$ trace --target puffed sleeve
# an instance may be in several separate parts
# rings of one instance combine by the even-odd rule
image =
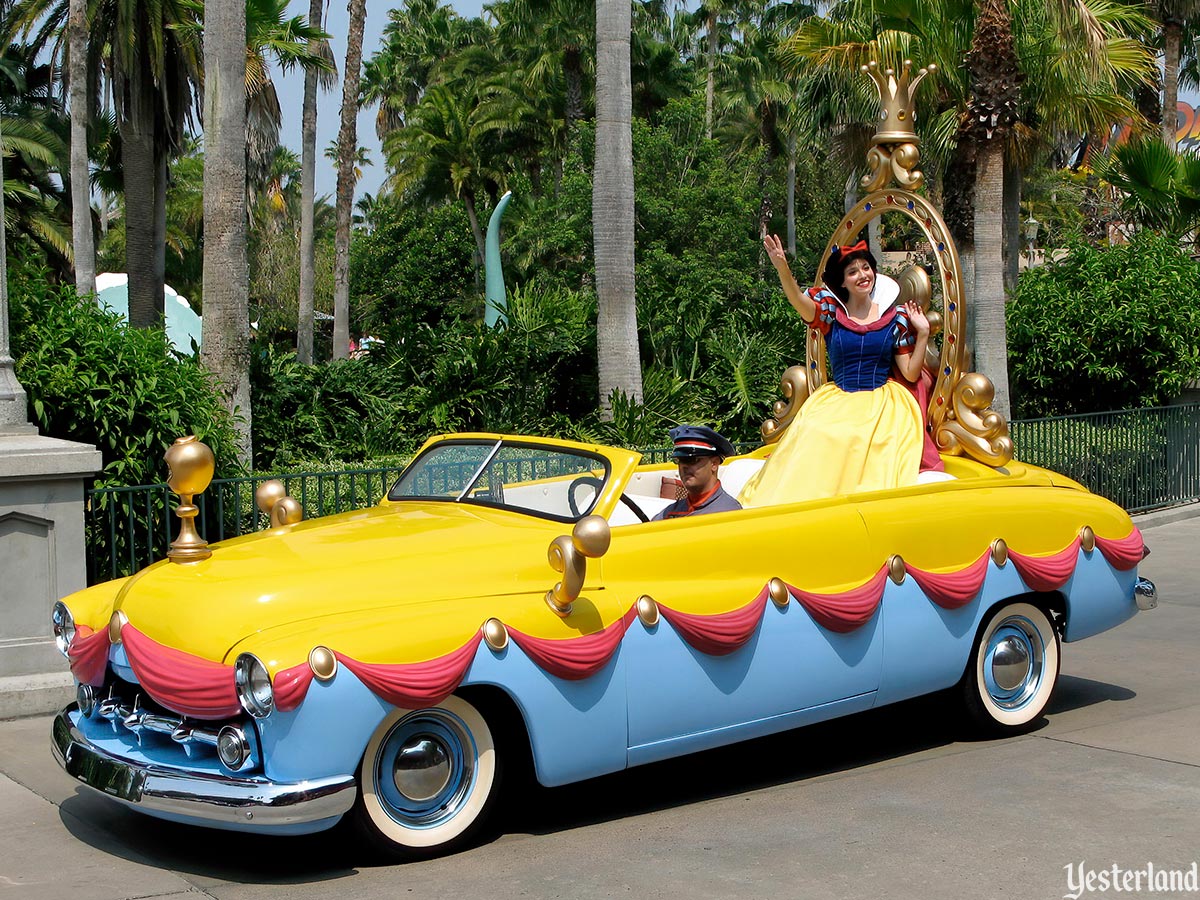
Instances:
[[[897,307],[895,316],[894,333],[894,353],[899,354],[910,354],[914,351],[916,340],[916,333],[906,312],[903,307]]]
[[[806,290],[816,306],[816,314],[813,321],[809,323],[809,327],[823,335],[827,334],[835,320],[837,307],[837,301],[835,295],[827,289],[813,287]]]

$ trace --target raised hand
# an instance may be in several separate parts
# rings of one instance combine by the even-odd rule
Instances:
[[[922,336],[928,336],[930,332],[930,325],[927,317],[919,305],[915,302],[911,300],[905,303],[905,311],[917,335]]]
[[[780,240],[777,235],[768,234],[764,236],[763,243],[766,251],[773,264],[777,265],[781,263],[786,264],[786,255]]]

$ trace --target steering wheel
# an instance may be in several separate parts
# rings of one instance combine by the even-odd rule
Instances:
[[[582,515],[576,499],[576,492],[579,487],[590,487],[594,489],[598,492],[603,484],[602,479],[588,475],[581,475],[572,481],[567,490],[567,498],[569,507],[573,516],[578,517]]]
[[[582,514],[576,499],[576,490],[581,487],[591,487],[598,490],[602,487],[602,480],[593,476],[583,475],[576,478],[569,486],[567,492],[568,504],[573,516],[578,517]],[[643,523],[650,521],[646,513],[627,496],[623,493],[618,499]]]

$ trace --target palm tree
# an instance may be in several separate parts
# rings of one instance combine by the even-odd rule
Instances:
[[[305,80],[302,119],[301,203],[299,282],[297,324],[297,359],[304,364],[312,364],[313,358],[315,269],[314,218],[317,117],[317,88],[331,89],[336,79],[336,72],[322,74],[313,66],[305,70]],[[310,0],[309,24],[324,23],[324,0]],[[309,39],[309,53],[331,57],[327,40]]]
[[[1164,57],[1162,135],[1169,149],[1174,149],[1178,125],[1177,110],[1182,38],[1186,25],[1200,15],[1200,0],[1154,0],[1151,4],[1152,13],[1161,24],[1161,37]]]
[[[354,156],[357,146],[356,117],[359,105],[362,46],[366,12],[366,0],[350,0],[347,52],[343,78],[343,88],[336,197],[335,273],[334,320],[332,358],[337,359],[349,358],[349,253],[354,185]]]
[[[565,99],[565,114],[568,130],[585,115],[585,77],[595,39],[593,2],[589,0],[509,0],[502,4],[498,3],[491,10],[498,20],[497,37],[502,46],[516,48],[517,53],[527,55],[524,68],[530,88],[552,82],[556,75],[561,75]]]
[[[95,293],[95,248],[91,212],[88,143],[89,103],[87,87],[87,41],[88,37],[87,0],[69,0],[68,31],[68,78],[70,94],[71,145],[70,170],[73,248],[76,288],[80,295]]]
[[[491,168],[487,144],[495,131],[479,118],[487,113],[487,107],[479,104],[475,96],[444,84],[434,84],[411,112],[407,124],[389,136],[383,145],[392,173],[388,182],[389,189],[398,192],[411,191],[419,198],[429,201],[452,199],[463,201],[477,249],[477,264],[481,265],[485,253],[484,235],[479,222],[478,205],[481,192],[500,179],[500,173]]]
[[[598,309],[597,335],[600,405],[610,417],[614,392],[640,403],[643,398],[635,298],[634,259],[634,184],[632,158],[632,100],[630,86],[630,42],[632,10],[630,0],[596,0],[596,36],[597,58],[595,166],[593,184],[593,227]]]
[[[214,374],[224,405],[234,415],[239,437],[238,448],[239,462],[248,469],[252,467],[251,402],[249,383],[249,334],[246,229],[246,8],[242,3],[206,3],[204,16],[205,102],[204,210],[205,229],[204,258],[204,303],[205,337],[201,354],[202,363]]]

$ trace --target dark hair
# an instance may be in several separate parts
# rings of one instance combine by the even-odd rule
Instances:
[[[845,253],[841,252],[835,252],[830,256],[823,273],[823,280],[828,288],[844,303],[849,300],[849,291],[844,284],[846,270],[851,262],[860,259],[865,259],[874,273],[878,275],[878,266],[875,258],[869,249]]]

